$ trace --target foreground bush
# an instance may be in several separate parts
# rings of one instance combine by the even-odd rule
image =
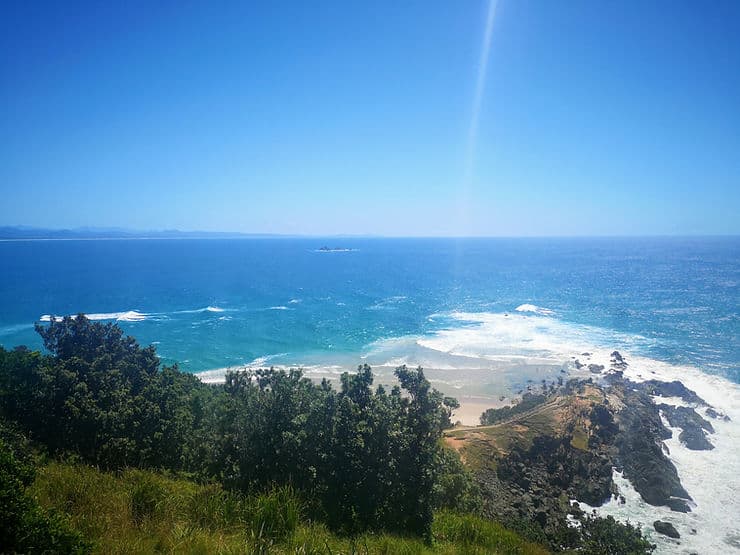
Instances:
[[[281,488],[262,495],[246,496],[226,491],[217,485],[199,485],[184,479],[174,479],[155,472],[131,470],[115,473],[103,472],[84,465],[52,462],[39,468],[36,480],[31,490],[43,506],[67,512],[71,523],[93,542],[93,552],[103,554],[147,554],[154,553],[199,554],[238,554],[251,553],[316,555],[381,554],[393,555],[466,554],[542,554],[546,551],[496,524],[481,518],[459,515],[449,511],[436,514],[433,526],[434,541],[430,546],[418,538],[386,534],[365,533],[354,537],[336,536],[322,524],[308,520],[306,515],[300,515],[301,501],[289,488]],[[143,504],[147,509],[145,519],[135,517],[132,499],[157,499]],[[151,488],[151,494],[142,494],[146,487]]]
[[[82,539],[80,534],[72,529],[64,518],[53,512],[44,511],[27,492],[27,488],[33,481],[35,473],[29,457],[21,450],[23,440],[19,437],[8,437],[14,435],[0,421],[0,548],[3,553],[51,553],[80,554],[87,553],[91,547]]]

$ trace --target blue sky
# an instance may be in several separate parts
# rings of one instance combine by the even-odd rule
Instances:
[[[146,229],[219,230],[274,233],[416,235],[519,235],[738,234],[740,223],[740,2],[566,2],[500,0],[492,13],[488,2],[439,2],[427,0],[416,2],[69,2],[5,2],[0,21],[0,223],[51,227],[112,226]]]

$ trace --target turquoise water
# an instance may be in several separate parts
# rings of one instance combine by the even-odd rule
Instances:
[[[0,344],[9,347],[19,344],[41,346],[32,326],[45,315],[63,315],[84,312],[95,318],[116,321],[143,344],[155,343],[162,359],[192,373],[251,363],[296,365],[315,364],[350,366],[366,360],[378,365],[398,361],[446,367],[472,359],[493,360],[501,356],[553,354],[553,343],[577,340],[584,344],[620,347],[667,363],[692,365],[740,383],[740,238],[562,239],[305,239],[32,241],[0,243]],[[323,245],[349,248],[350,252],[320,252]]]
[[[626,479],[614,477],[627,504],[612,502],[597,510],[640,525],[663,553],[676,553],[676,543],[651,531],[654,519],[674,522],[686,552],[725,553],[735,550],[740,486],[740,238],[648,239],[569,239],[405,240],[335,239],[183,240],[135,240],[0,242],[0,345],[41,347],[32,325],[47,316],[83,313],[96,320],[115,321],[144,344],[155,343],[162,359],[213,382],[223,378],[225,366],[301,365],[311,378],[331,378],[361,362],[372,363],[378,382],[390,384],[395,364],[423,364],[433,385],[462,402],[454,417],[468,424],[476,423],[481,412],[540,382],[577,374],[575,360],[609,366],[611,350],[618,349],[630,363],[624,374],[631,379],[680,380],[731,420],[713,420],[712,451],[691,451],[680,443],[678,428],[667,443],[673,463],[695,503],[691,513],[681,514],[646,504]],[[348,248],[348,252],[320,252],[323,245]],[[681,400],[663,398],[659,401],[674,404]]]

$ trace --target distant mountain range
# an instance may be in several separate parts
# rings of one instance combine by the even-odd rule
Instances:
[[[271,234],[252,234],[233,232],[182,231],[176,230],[158,230],[144,231],[119,228],[105,228],[83,227],[71,229],[53,229],[22,226],[0,226],[0,240],[61,239],[166,239],[189,238],[255,238],[282,237],[281,235]]]

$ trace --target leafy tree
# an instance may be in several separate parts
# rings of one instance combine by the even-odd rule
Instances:
[[[342,376],[338,391],[325,381],[317,385],[297,370],[264,369],[228,374],[224,386],[208,386],[172,367],[161,368],[153,346],[143,348],[114,324],[93,323],[82,315],[52,321],[48,326],[36,326],[49,355],[21,349],[0,352],[0,414],[13,419],[51,453],[73,453],[104,468],[153,467],[189,471],[206,480],[216,479],[231,489],[257,493],[271,491],[274,487],[289,486],[308,500],[307,507],[334,528],[353,534],[369,529],[409,532],[431,538],[432,509],[436,506],[461,506],[472,499],[470,480],[452,454],[443,452],[440,440],[443,429],[449,426],[457,401],[434,390],[420,369],[397,368],[398,384],[388,392],[381,386],[374,388],[372,370],[366,365]]]
[[[602,517],[588,517],[581,520],[581,551],[588,555],[640,555],[652,553],[656,546],[643,537],[640,529],[629,523],[623,524],[617,521],[612,516]]]
[[[47,327],[36,325],[51,357],[21,349],[10,352],[0,349],[0,412],[18,422],[33,438],[46,446],[52,453],[73,452],[87,460],[108,468],[128,466],[153,466],[177,469],[182,467],[192,425],[192,412],[189,406],[190,395],[203,385],[193,376],[181,373],[174,368],[159,369],[159,361],[153,347],[141,348],[133,338],[124,335],[118,325],[93,322],[82,315],[52,321]]]

